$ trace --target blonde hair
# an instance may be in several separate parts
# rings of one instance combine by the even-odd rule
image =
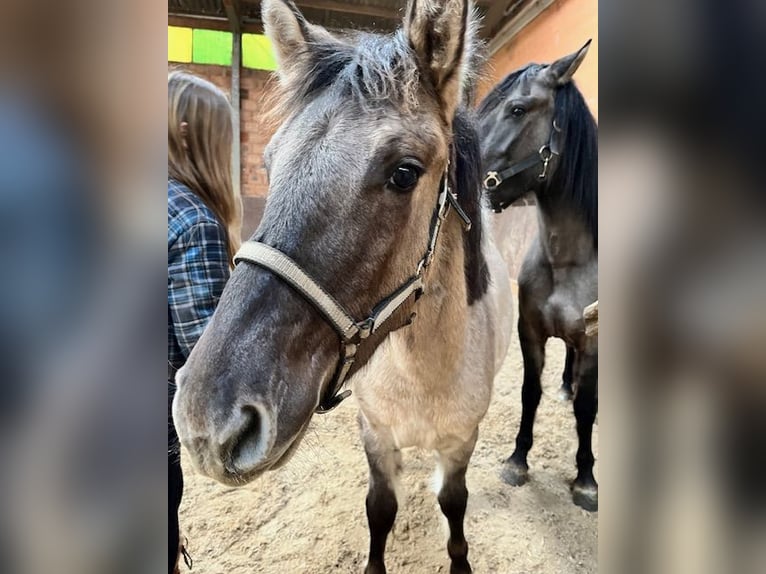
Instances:
[[[241,200],[239,190],[232,189],[231,156],[233,135],[232,110],[226,95],[212,83],[189,73],[174,71],[168,74],[168,176],[189,187],[216,216],[225,229],[230,263],[240,244],[241,224]],[[182,123],[186,123],[186,129],[182,131]]]

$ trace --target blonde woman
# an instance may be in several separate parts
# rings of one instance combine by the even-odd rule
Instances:
[[[169,573],[178,572],[179,548],[189,564],[188,556],[179,543],[178,508],[181,500],[183,484],[177,439],[170,412],[175,372],[182,366],[213,312],[229,275],[233,256],[240,243],[241,203],[238,191],[233,189],[231,172],[232,110],[224,93],[208,81],[190,74],[176,71],[168,75],[168,351],[169,403],[168,412],[169,442]]]

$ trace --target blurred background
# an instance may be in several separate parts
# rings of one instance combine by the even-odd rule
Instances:
[[[0,4],[0,219],[2,278],[0,282],[0,455],[0,572],[161,572],[166,548],[165,519],[163,293],[166,78],[168,67],[209,65],[212,79],[231,92],[233,74],[239,74],[241,185],[247,207],[246,234],[256,226],[266,189],[260,154],[269,132],[247,123],[258,107],[269,64],[259,36],[256,2],[204,3],[216,13],[196,14],[194,2],[136,2],[12,0]],[[531,58],[527,49],[548,59],[579,47],[582,22],[600,22],[596,41],[577,78],[601,127],[601,259],[600,569],[605,572],[766,572],[766,228],[764,218],[765,51],[766,13],[763,2],[602,1],[597,14],[579,0],[531,2],[479,2],[486,19],[491,61],[487,85]],[[201,29],[232,34],[230,10],[234,5],[251,9],[234,17],[242,28],[240,62],[235,71],[221,49],[194,55]],[[363,11],[315,9],[332,22],[344,24],[357,17],[395,26],[393,2]],[[539,10],[534,22],[519,32],[507,26],[525,10]]]

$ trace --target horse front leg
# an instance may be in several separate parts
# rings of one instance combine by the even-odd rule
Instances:
[[[500,477],[508,484],[519,487],[528,481],[528,470],[527,455],[533,444],[533,429],[536,413],[542,393],[541,384],[541,374],[543,369],[545,357],[545,345],[546,339],[534,323],[526,319],[522,309],[520,309],[519,328],[519,336],[523,360],[522,415],[514,452],[505,462]]]
[[[579,443],[576,457],[578,473],[572,487],[573,500],[575,504],[589,511],[596,511],[598,507],[598,486],[593,474],[594,457],[592,451],[592,429],[598,409],[598,361],[596,353],[579,357],[576,373],[577,380],[574,401],[574,411],[576,419],[578,439]]]
[[[469,574],[473,571],[467,559],[468,545],[464,533],[464,518],[467,504],[468,492],[465,479],[467,467],[474,449],[478,434],[478,427],[469,441],[452,450],[439,452],[438,464],[442,477],[442,482],[438,491],[438,503],[449,524],[449,537],[447,547],[451,561],[450,574]]]
[[[396,488],[402,465],[401,452],[395,446],[389,433],[374,430],[367,422],[364,416],[361,412],[359,418],[363,442],[370,472],[366,508],[370,537],[369,555],[364,574],[386,574],[384,555],[387,538],[394,524],[398,507],[396,492]]]

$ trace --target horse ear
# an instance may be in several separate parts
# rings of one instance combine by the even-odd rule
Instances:
[[[592,40],[590,38],[577,52],[561,58],[549,65],[544,72],[547,78],[555,85],[563,85],[570,81],[584,59],[587,53]]]
[[[328,39],[332,36],[323,28],[309,23],[292,0],[263,0],[261,8],[265,34],[269,37],[273,45],[278,65],[278,75],[282,84],[288,84],[295,80],[300,78],[310,57],[310,48],[312,43]]]
[[[443,102],[450,118],[460,102],[463,82],[466,70],[470,63],[474,31],[471,18],[473,9],[471,0],[410,0],[404,22],[404,31],[419,61],[422,70],[429,74],[433,85]]]

